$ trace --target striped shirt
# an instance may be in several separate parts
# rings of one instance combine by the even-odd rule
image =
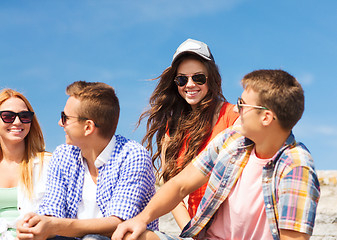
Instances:
[[[107,163],[98,167],[99,173],[97,183],[96,201],[101,212],[104,217],[115,216],[124,220],[132,218],[141,212],[155,193],[155,178],[150,157],[147,150],[142,146],[136,142],[125,138],[116,134],[116,141],[110,158]],[[76,218],[78,211],[79,202],[81,202],[85,168],[80,156],[81,151],[78,147],[64,144],[58,147],[53,154],[50,164],[47,183],[47,191],[39,207],[38,213],[42,215],[49,215],[61,218]],[[154,230],[158,230],[158,221],[156,220],[149,224],[148,228]]]
[[[284,229],[296,231],[311,235],[313,230],[317,206],[320,194],[319,182],[314,167],[313,160],[309,152],[303,144],[296,142],[293,134],[290,134],[284,145],[272,159],[263,167],[261,180],[267,217],[272,235],[274,239],[279,239],[279,230]],[[204,196],[198,208],[197,213],[185,227],[180,237],[197,237],[202,239],[207,228],[207,224],[211,224],[212,217],[228,196],[241,174],[248,161],[250,154],[254,147],[254,143],[240,134],[234,127],[226,130],[215,138],[208,146],[193,162],[194,166],[198,169],[205,175],[209,176],[209,182]]]

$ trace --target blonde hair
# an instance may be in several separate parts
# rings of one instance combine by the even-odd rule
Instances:
[[[34,158],[38,157],[40,161],[40,172],[43,166],[43,162],[45,151],[45,145],[43,136],[41,128],[35,115],[34,114],[31,124],[30,130],[28,134],[24,139],[25,143],[25,149],[24,156],[21,162],[20,167],[20,172],[19,183],[23,185],[29,199],[31,199],[33,194],[33,166]],[[27,99],[20,93],[14,90],[10,89],[3,89],[0,93],[0,106],[4,102],[10,98],[18,98],[22,100],[26,105],[29,111],[33,112],[33,108]],[[1,144],[0,147],[0,158],[3,159],[3,154]]]

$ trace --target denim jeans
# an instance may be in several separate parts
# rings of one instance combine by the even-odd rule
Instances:
[[[193,240],[193,238],[182,238],[180,237],[167,234],[164,233],[159,231],[154,231],[154,232],[160,239],[161,240]]]
[[[94,234],[88,234],[90,235],[86,235],[82,238],[67,237],[61,236],[57,236],[53,238],[47,239],[50,240],[78,240],[82,239],[83,240],[110,240],[110,238],[105,236]]]

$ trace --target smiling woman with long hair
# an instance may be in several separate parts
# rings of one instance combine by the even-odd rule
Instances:
[[[44,193],[45,189],[46,166],[52,154],[45,152],[45,144],[41,129],[32,107],[28,100],[20,93],[11,89],[3,89],[0,93],[0,189],[0,225],[1,227],[0,238],[9,239],[15,237],[15,226],[17,218],[25,213],[35,210]]]
[[[238,114],[233,111],[234,105],[228,103],[222,93],[220,73],[208,46],[202,42],[191,39],[188,39],[179,46],[173,57],[172,64],[158,77],[159,81],[153,93],[150,98],[150,109],[146,111],[140,116],[139,123],[145,118],[147,118],[147,130],[142,142],[152,154],[153,163],[165,182],[176,175],[191,162],[194,157],[206,147],[207,143],[211,140],[219,133],[233,124],[238,119]],[[190,218],[195,215],[198,206],[206,188],[206,185],[189,195],[188,204],[188,210],[183,202],[172,212],[180,228],[183,228]],[[152,144],[154,139],[156,143],[156,151]]]

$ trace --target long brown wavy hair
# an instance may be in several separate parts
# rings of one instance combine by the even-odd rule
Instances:
[[[159,175],[161,167],[161,158],[162,150],[165,157],[165,168],[162,169],[161,176],[166,181],[179,173],[194,158],[204,142],[210,135],[212,128],[213,118],[221,102],[226,101],[222,93],[221,83],[222,81],[218,68],[214,61],[208,61],[192,53],[188,53],[181,56],[157,78],[155,80],[160,79],[150,98],[150,109],[142,113],[139,119],[138,126],[144,118],[148,117],[147,124],[147,130],[142,142],[151,153],[153,164]],[[207,70],[208,74],[207,82],[208,86],[208,92],[204,98],[198,103],[196,108],[193,112],[191,107],[180,95],[174,80],[176,76],[179,64],[188,58],[195,59],[203,63]],[[182,148],[184,143],[186,144],[186,150],[182,164],[177,164],[180,149]],[[168,131],[170,139],[163,150],[163,141]],[[154,154],[153,141],[155,139],[157,147]],[[158,159],[158,164],[155,163]]]
[[[33,161],[35,157],[39,157],[41,166],[40,170],[42,168],[44,155],[45,153],[45,145],[43,135],[39,124],[36,115],[34,114],[31,124],[30,130],[24,140],[25,142],[25,153],[20,165],[20,177],[19,182],[23,184],[25,190],[29,198],[32,198],[33,190]],[[14,90],[10,89],[3,89],[0,93],[0,105],[7,100],[12,97],[17,98],[23,100],[29,111],[34,112],[32,107],[28,100],[20,93]],[[3,154],[1,144],[0,147],[0,159],[3,159]]]

